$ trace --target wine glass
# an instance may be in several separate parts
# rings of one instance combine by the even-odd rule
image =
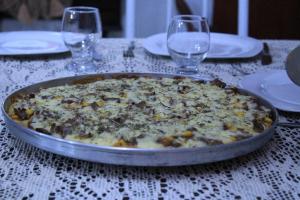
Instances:
[[[66,67],[68,70],[78,72],[86,72],[95,71],[97,68],[93,62],[93,58],[94,48],[96,42],[101,36],[101,23],[98,9],[93,7],[65,7],[62,23],[62,36],[65,44],[70,50],[72,55],[72,59],[70,63]]]
[[[209,27],[206,18],[201,16],[193,15],[178,15],[173,17],[171,22],[168,28],[167,39],[167,45],[169,53],[172,58],[178,67],[176,69],[177,73],[185,75],[197,75],[199,71],[199,66],[201,62],[205,59],[209,50],[210,44],[210,36]]]

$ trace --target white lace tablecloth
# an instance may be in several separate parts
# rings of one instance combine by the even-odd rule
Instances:
[[[21,141],[8,131],[0,114],[0,199],[154,199],[290,199],[300,199],[300,128],[287,128],[278,126],[272,139],[262,148],[250,154],[229,160],[210,164],[178,167],[158,167],[154,168],[117,166],[87,162],[56,155],[36,148]],[[70,59],[69,54],[64,55],[57,55],[26,57],[0,57],[0,103],[11,92],[26,85],[53,78],[74,75],[63,68]],[[168,58],[156,57],[145,52],[141,45],[142,40],[136,38],[135,58],[123,58],[122,51],[127,48],[129,41],[122,39],[103,39],[97,49],[103,57],[96,63],[99,67],[97,73],[110,72],[154,72],[173,73],[175,64]],[[299,45],[299,41],[268,41],[273,59],[273,64],[262,66],[258,58],[239,60],[229,60],[207,61],[201,66],[201,73],[214,77],[218,77],[231,84],[236,85],[243,76],[261,69],[284,69],[284,64],[287,54],[294,48]],[[281,112],[282,116],[296,120],[300,119],[300,115]]]

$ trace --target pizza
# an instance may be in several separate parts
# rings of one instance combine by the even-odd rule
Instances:
[[[24,126],[41,133],[69,140],[104,146],[142,148],[190,148],[232,143],[260,134],[271,127],[273,123],[271,109],[261,104],[256,97],[241,93],[236,87],[230,87],[218,80],[209,82],[199,81],[181,77],[169,78],[160,78],[133,76],[119,76],[110,78],[103,78],[93,81],[85,81],[48,88],[40,88],[37,92],[20,95],[13,100],[8,112],[11,118]]]

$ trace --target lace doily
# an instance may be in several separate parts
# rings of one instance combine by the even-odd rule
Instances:
[[[82,161],[53,154],[36,148],[21,141],[8,131],[1,115],[0,124],[0,199],[162,199],[300,199],[300,128],[291,128],[277,127],[273,138],[263,148],[244,156],[229,160],[210,164],[178,167],[156,167],[158,168],[116,166]],[[74,75],[63,68],[70,59],[69,54],[39,57],[0,57],[0,64],[1,71],[0,78],[0,101],[2,102],[6,95],[19,88],[37,82],[54,78]],[[142,40],[135,40],[134,58],[123,58],[122,53],[127,47],[130,42],[123,39],[103,39],[98,49],[102,57],[97,63],[99,67],[97,73],[114,72],[143,72],[174,73],[174,63],[168,58],[156,57],[145,52],[141,45]],[[286,56],[297,44],[293,41],[267,41],[270,45],[270,49],[273,56],[273,64],[262,67],[258,58],[235,61],[230,60],[214,61],[208,61],[202,64],[201,73],[208,76],[218,77],[231,84],[236,85],[242,76],[260,69],[283,69]],[[295,120],[300,120],[299,114],[281,113],[285,117]]]

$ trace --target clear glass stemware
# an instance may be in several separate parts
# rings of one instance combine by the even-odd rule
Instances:
[[[174,61],[177,65],[177,73],[185,75],[194,75],[198,74],[199,70],[199,66],[201,62],[205,59],[209,50],[210,44],[210,33],[208,24],[206,18],[200,16],[194,15],[178,15],[174,16],[168,28],[167,41],[167,45],[169,53]]]
[[[66,67],[68,70],[78,72],[86,72],[95,71],[97,68],[93,62],[94,45],[98,39],[102,36],[101,27],[101,23],[98,9],[93,7],[69,7],[65,8],[62,22],[62,34],[65,45],[69,48],[72,54],[72,60]]]

